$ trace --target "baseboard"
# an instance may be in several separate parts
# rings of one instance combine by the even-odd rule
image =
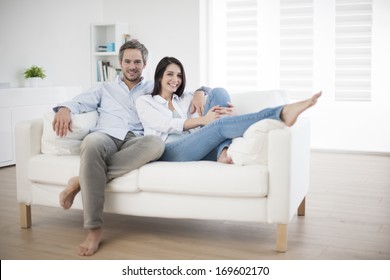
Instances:
[[[313,148],[312,147],[311,152],[318,153],[327,153],[346,154],[352,154],[367,155],[386,156],[390,156],[390,152],[388,151],[370,151],[354,150],[350,150],[332,149],[327,149]]]

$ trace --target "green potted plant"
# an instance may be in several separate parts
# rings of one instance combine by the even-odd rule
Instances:
[[[39,85],[42,79],[43,79],[46,77],[45,70],[41,67],[34,65],[25,70],[24,72],[24,76],[27,81],[28,86],[33,87],[35,87]]]

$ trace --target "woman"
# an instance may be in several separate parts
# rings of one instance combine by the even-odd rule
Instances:
[[[138,114],[143,125],[145,135],[159,135],[165,143],[165,150],[159,161],[194,161],[207,159],[227,163],[233,163],[227,155],[227,149],[231,139],[242,136],[248,127],[257,122],[264,119],[275,119],[284,122],[286,126],[292,126],[302,112],[315,104],[320,96],[321,92],[304,101],[273,108],[268,108],[255,113],[233,116],[227,93],[223,89],[219,89],[210,97],[209,108],[205,105],[204,116],[189,115],[189,107],[192,96],[184,92],[186,82],[184,68],[180,61],[172,57],[165,57],[157,65],[154,78],[154,88],[152,94],[143,96],[137,99],[136,104]],[[223,102],[228,104],[214,105]]]

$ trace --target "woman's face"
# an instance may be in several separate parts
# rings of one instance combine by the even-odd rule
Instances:
[[[161,88],[162,92],[170,93],[174,93],[180,86],[182,82],[182,75],[180,67],[176,64],[169,64],[163,74],[163,76],[160,82],[161,84]]]

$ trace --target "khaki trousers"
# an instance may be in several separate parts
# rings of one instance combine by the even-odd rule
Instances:
[[[104,133],[94,132],[87,135],[84,139],[81,145],[80,161],[80,182],[84,214],[84,228],[89,229],[100,228],[103,224],[103,211],[105,196],[105,189],[108,182],[113,179],[138,168],[149,162],[156,160],[161,156],[164,150],[164,143],[158,136],[151,136],[137,137],[131,132],[128,133],[124,140],[117,139]]]

